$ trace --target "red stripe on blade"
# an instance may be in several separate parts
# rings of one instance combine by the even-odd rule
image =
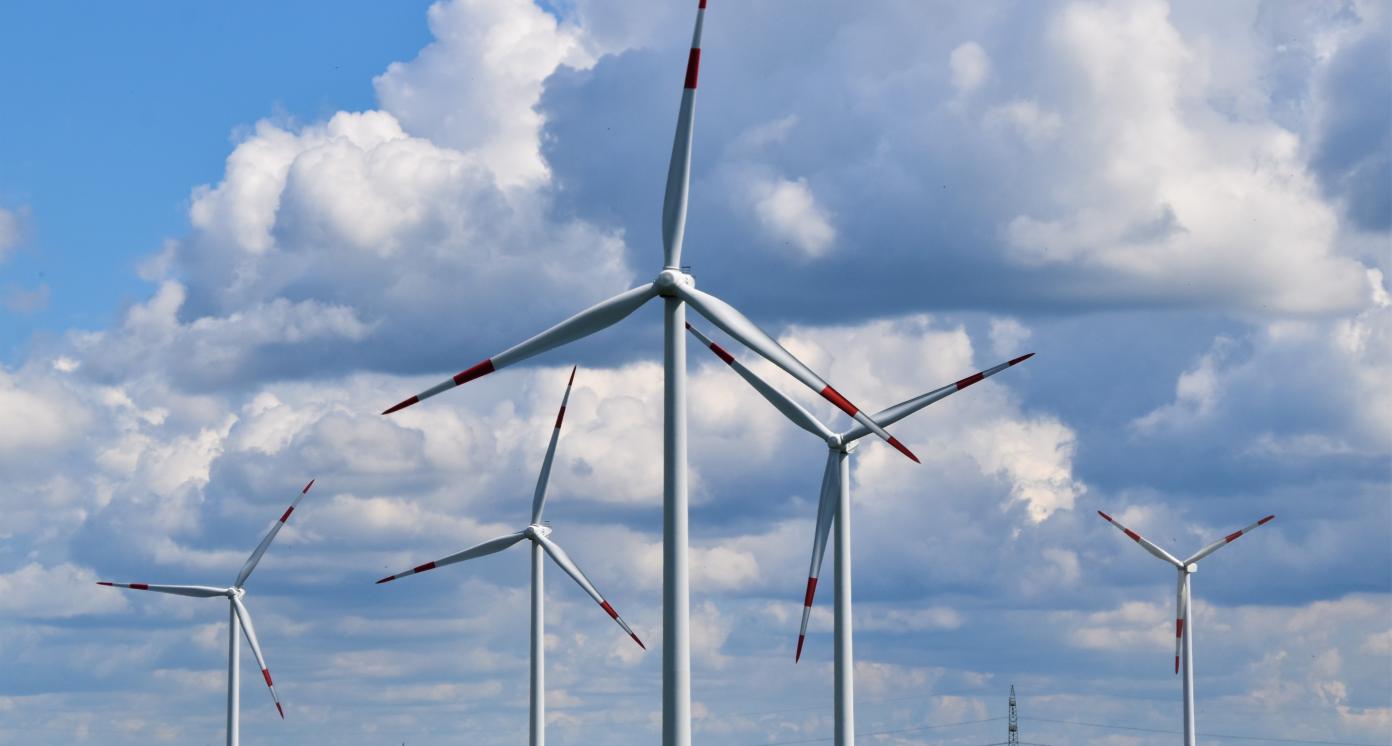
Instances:
[[[812,606],[813,600],[818,579],[814,577],[809,577],[805,594],[804,605],[808,607]]]
[[[1231,542],[1243,535],[1243,531],[1239,530],[1225,537],[1225,542]]]
[[[307,494],[307,493],[313,485],[315,483],[315,479],[311,479],[302,490],[302,494]]]
[[[985,378],[984,373],[978,372],[978,373],[960,380],[955,383],[957,390],[963,389],[975,383],[979,382]]]
[[[1027,354],[1008,361],[1008,365],[1012,366],[1024,361],[1034,356],[1035,353],[1029,353]]]
[[[733,365],[734,359],[732,355],[715,342],[710,342],[710,349],[722,360],[728,365]]]
[[[402,401],[383,411],[382,415],[388,415],[417,403],[421,400],[416,396],[411,396],[411,397]]]
[[[1274,519],[1275,515],[1269,515],[1263,518],[1258,521],[1258,525],[1263,525],[1268,522]]]
[[[149,590],[149,585],[142,583],[133,583],[128,586],[133,589],[144,590]]]
[[[692,48],[690,52],[684,85],[684,89],[697,89],[698,75],[701,49],[697,48]]]
[[[1179,672],[1180,658],[1179,656],[1175,656],[1175,673],[1178,674]]]
[[[853,416],[859,412],[858,408],[846,399],[828,384],[820,393],[821,396],[834,404],[844,412],[851,416]]]
[[[1123,528],[1124,533],[1135,541],[1139,543],[1141,539],[1140,535],[1129,529]]]
[[[493,363],[489,358],[480,363],[455,375],[453,379],[456,385],[461,385],[467,382],[474,380],[495,371]]]
[[[1176,637],[1178,638],[1182,637],[1183,631],[1183,626],[1184,622],[1183,619],[1177,619],[1176,624]]]
[[[917,456],[914,454],[896,438],[891,436],[888,442],[891,446],[916,463],[921,463]]]
[[[414,573],[419,573],[434,569],[435,569],[436,563],[432,561],[416,567],[411,571]]]
[[[618,614],[607,601],[602,601],[600,604],[603,609],[612,617],[610,618],[618,619]]]
[[[707,5],[707,0],[700,0],[699,5],[699,9],[702,10],[706,9]]]
[[[282,524],[286,522],[288,518],[294,510],[294,506],[289,506],[279,520]]]
[[[559,410],[557,419],[555,425],[555,429],[560,429],[562,426],[564,416],[567,407],[563,406]]]
[[[797,647],[795,655],[795,663],[799,661],[801,653],[802,652],[805,640],[805,635],[800,634],[798,640]]]
[[[1097,513],[1102,517],[1109,522],[1111,522],[1114,520],[1107,514],[1099,510]]]
[[[263,676],[265,680],[268,687],[273,686],[272,679],[268,669],[262,669]]]

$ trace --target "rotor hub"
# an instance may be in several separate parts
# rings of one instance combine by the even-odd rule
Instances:
[[[552,533],[552,529],[548,526],[537,524],[531,524],[527,530],[527,534],[531,537],[547,537]]]
[[[241,599],[245,594],[245,590],[241,587],[229,588],[226,594],[229,599]]]
[[[660,272],[654,282],[659,294],[665,297],[671,296],[676,286],[695,287],[694,277],[677,269],[668,268]]]
[[[1184,568],[1184,572],[1187,574],[1192,574],[1196,572],[1198,568],[1197,563],[1188,563]]]

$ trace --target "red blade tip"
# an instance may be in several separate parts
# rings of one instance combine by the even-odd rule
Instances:
[[[283,721],[285,717],[283,709],[280,703],[276,701],[276,707]]]
[[[383,415],[388,415],[417,403],[420,401],[418,396],[413,396],[396,404],[381,413]]]
[[[646,650],[646,647],[640,639],[634,633],[630,633],[630,635],[635,642],[644,650]]]
[[[573,366],[568,383],[568,387],[572,385],[574,380],[575,374],[578,366]]]
[[[1274,513],[1273,515],[1269,515],[1259,521],[1257,525],[1263,525],[1268,522],[1275,518]]]
[[[907,457],[916,463],[921,463],[919,459],[905,446],[895,437],[891,437],[888,442],[891,445]]]
[[[394,580],[396,576],[389,576],[375,581],[375,584],[382,584]]]
[[[99,581],[95,584],[102,586],[107,586],[111,587],[115,585],[111,582],[103,581]]]
[[[1104,512],[1098,510],[1097,512],[1099,516],[1108,521],[1108,522],[1112,522],[1112,518]]]
[[[1180,660],[1179,656],[1175,656],[1175,673],[1178,674],[1179,672],[1179,666]]]
[[[802,652],[805,640],[805,635],[800,634],[798,639],[796,652],[795,655],[795,664],[800,660],[801,651]]]
[[[1028,353],[1028,354],[1018,357],[1009,361],[1007,365],[1013,366],[1024,361],[1029,359],[1035,355],[1035,353]]]
[[[315,483],[315,479],[311,479],[302,490],[302,494],[307,494],[307,493],[313,485]]]

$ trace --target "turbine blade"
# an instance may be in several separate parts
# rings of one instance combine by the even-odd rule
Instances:
[[[238,597],[232,595],[231,600],[242,629],[260,669],[274,703],[282,719],[284,719],[284,711],[274,687],[273,682],[258,641],[249,612]]]
[[[867,415],[833,388],[737,310],[720,299],[691,287],[676,285],[673,291],[698,312],[726,333],[779,367],[835,405],[915,462],[920,461],[909,449],[885,431]]]
[[[1179,568],[1185,566],[1180,561],[1164,550],[1135,532],[1116,521],[1109,515],[1099,510],[1099,515],[1140,545],[1153,555]]]
[[[618,623],[641,648],[646,649],[646,647],[629,626],[600,594],[590,580],[570,558],[559,545],[537,532],[533,537],[551,557],[553,561],[575,581],[614,621]]]
[[[103,586],[125,588],[201,598],[223,596],[227,595],[228,589],[222,589],[204,586],[170,585],[157,585],[141,583],[118,583],[98,580],[97,584]]]
[[[1233,541],[1274,519],[1275,515],[1269,515],[1254,523],[1222,538],[1205,547],[1187,560],[1186,564],[1193,563],[1205,558]]]
[[[568,401],[573,384],[576,368],[573,367],[546,451],[536,487],[532,506],[531,523],[536,525],[540,522],[545,502],[546,490]]]
[[[471,367],[440,383],[385,410],[382,414],[390,414],[448,390],[508,366],[602,330],[625,318],[657,294],[656,288],[650,283],[622,293],[581,312],[537,335]]]
[[[796,425],[824,439],[832,437],[834,433],[797,403],[775,388],[737,360],[725,349],[707,337],[689,323],[685,327],[718,357],[732,368],[764,398]]]
[[[1180,659],[1182,642],[1187,618],[1187,607],[1185,601],[1185,592],[1188,581],[1188,574],[1182,567],[1178,572],[1175,636],[1175,673],[1179,674]]]
[[[279,519],[272,526],[248,559],[236,577],[233,587],[242,587],[259,562],[278,533],[293,512],[300,501],[313,485],[315,480],[311,479],[294,499]]]
[[[873,420],[883,426],[889,426],[948,396],[1032,357],[1035,353],[1029,353],[973,375],[890,407],[874,415]],[[870,429],[858,423],[843,434],[843,442],[850,442],[870,434]]]
[[[700,0],[686,72],[671,156],[663,204],[662,227],[665,267],[679,269],[688,201],[691,158],[691,141],[694,118],[694,109],[701,50],[701,42],[706,0]]]
[[[794,663],[799,661],[804,644],[815,592],[839,497],[840,471],[840,462],[837,451],[829,450],[820,493],[813,548],[809,570],[809,576],[804,599],[804,606]]]
[[[381,584],[394,580],[463,561],[493,554],[508,548],[521,541],[526,535],[524,531],[492,539],[457,553],[432,562],[428,562],[397,574],[385,577],[375,582]]]

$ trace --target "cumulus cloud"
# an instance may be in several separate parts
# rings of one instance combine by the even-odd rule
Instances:
[[[31,562],[10,573],[0,574],[0,617],[59,619],[86,614],[118,612],[127,608],[124,599],[95,585],[98,579],[91,569],[65,562],[51,567],[46,567],[36,562]]]
[[[984,82],[990,71],[990,59],[982,47],[974,42],[966,42],[953,49],[949,57],[949,64],[953,85],[959,92],[968,93],[977,88]]]
[[[761,225],[773,240],[790,247],[803,259],[816,259],[831,249],[836,237],[836,231],[824,207],[818,204],[805,179],[795,180],[780,179],[754,185],[754,207]]]

